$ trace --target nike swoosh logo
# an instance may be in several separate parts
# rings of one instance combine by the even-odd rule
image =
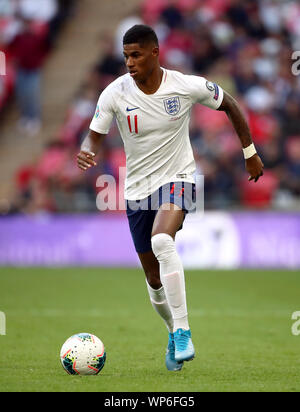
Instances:
[[[128,112],[138,109],[139,109],[139,107],[131,108],[127,107],[126,110]]]

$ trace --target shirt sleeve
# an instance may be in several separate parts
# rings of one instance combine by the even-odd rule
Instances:
[[[90,129],[96,132],[103,134],[108,134],[115,112],[114,107],[113,97],[111,92],[106,88],[101,94],[98,101],[95,113],[90,125]]]
[[[221,104],[223,100],[224,93],[222,88],[215,83],[212,82],[203,77],[191,75],[189,83],[190,88],[191,96],[193,103],[199,103],[212,109],[218,109]]]

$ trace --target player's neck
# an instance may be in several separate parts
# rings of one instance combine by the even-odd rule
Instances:
[[[157,66],[153,71],[150,76],[148,76],[146,80],[142,82],[135,81],[138,88],[146,94],[154,94],[159,88],[161,84],[163,76],[163,71],[160,66]]]

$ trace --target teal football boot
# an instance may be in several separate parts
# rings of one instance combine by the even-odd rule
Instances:
[[[191,338],[191,331],[189,330],[184,330],[180,328],[174,332],[175,353],[174,355],[175,361],[179,362],[188,361],[192,360],[195,356],[195,352],[193,344]]]
[[[178,362],[176,361],[174,356],[175,354],[175,350],[174,337],[173,333],[169,333],[169,338],[168,345],[166,353],[166,366],[169,371],[180,371],[183,365],[183,363],[182,361]]]

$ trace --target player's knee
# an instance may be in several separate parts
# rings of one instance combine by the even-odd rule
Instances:
[[[174,241],[172,237],[169,235],[165,233],[161,233],[154,235],[151,239],[151,243],[153,252],[156,257],[159,261],[164,259],[164,258],[169,256],[174,251],[175,247]]]

